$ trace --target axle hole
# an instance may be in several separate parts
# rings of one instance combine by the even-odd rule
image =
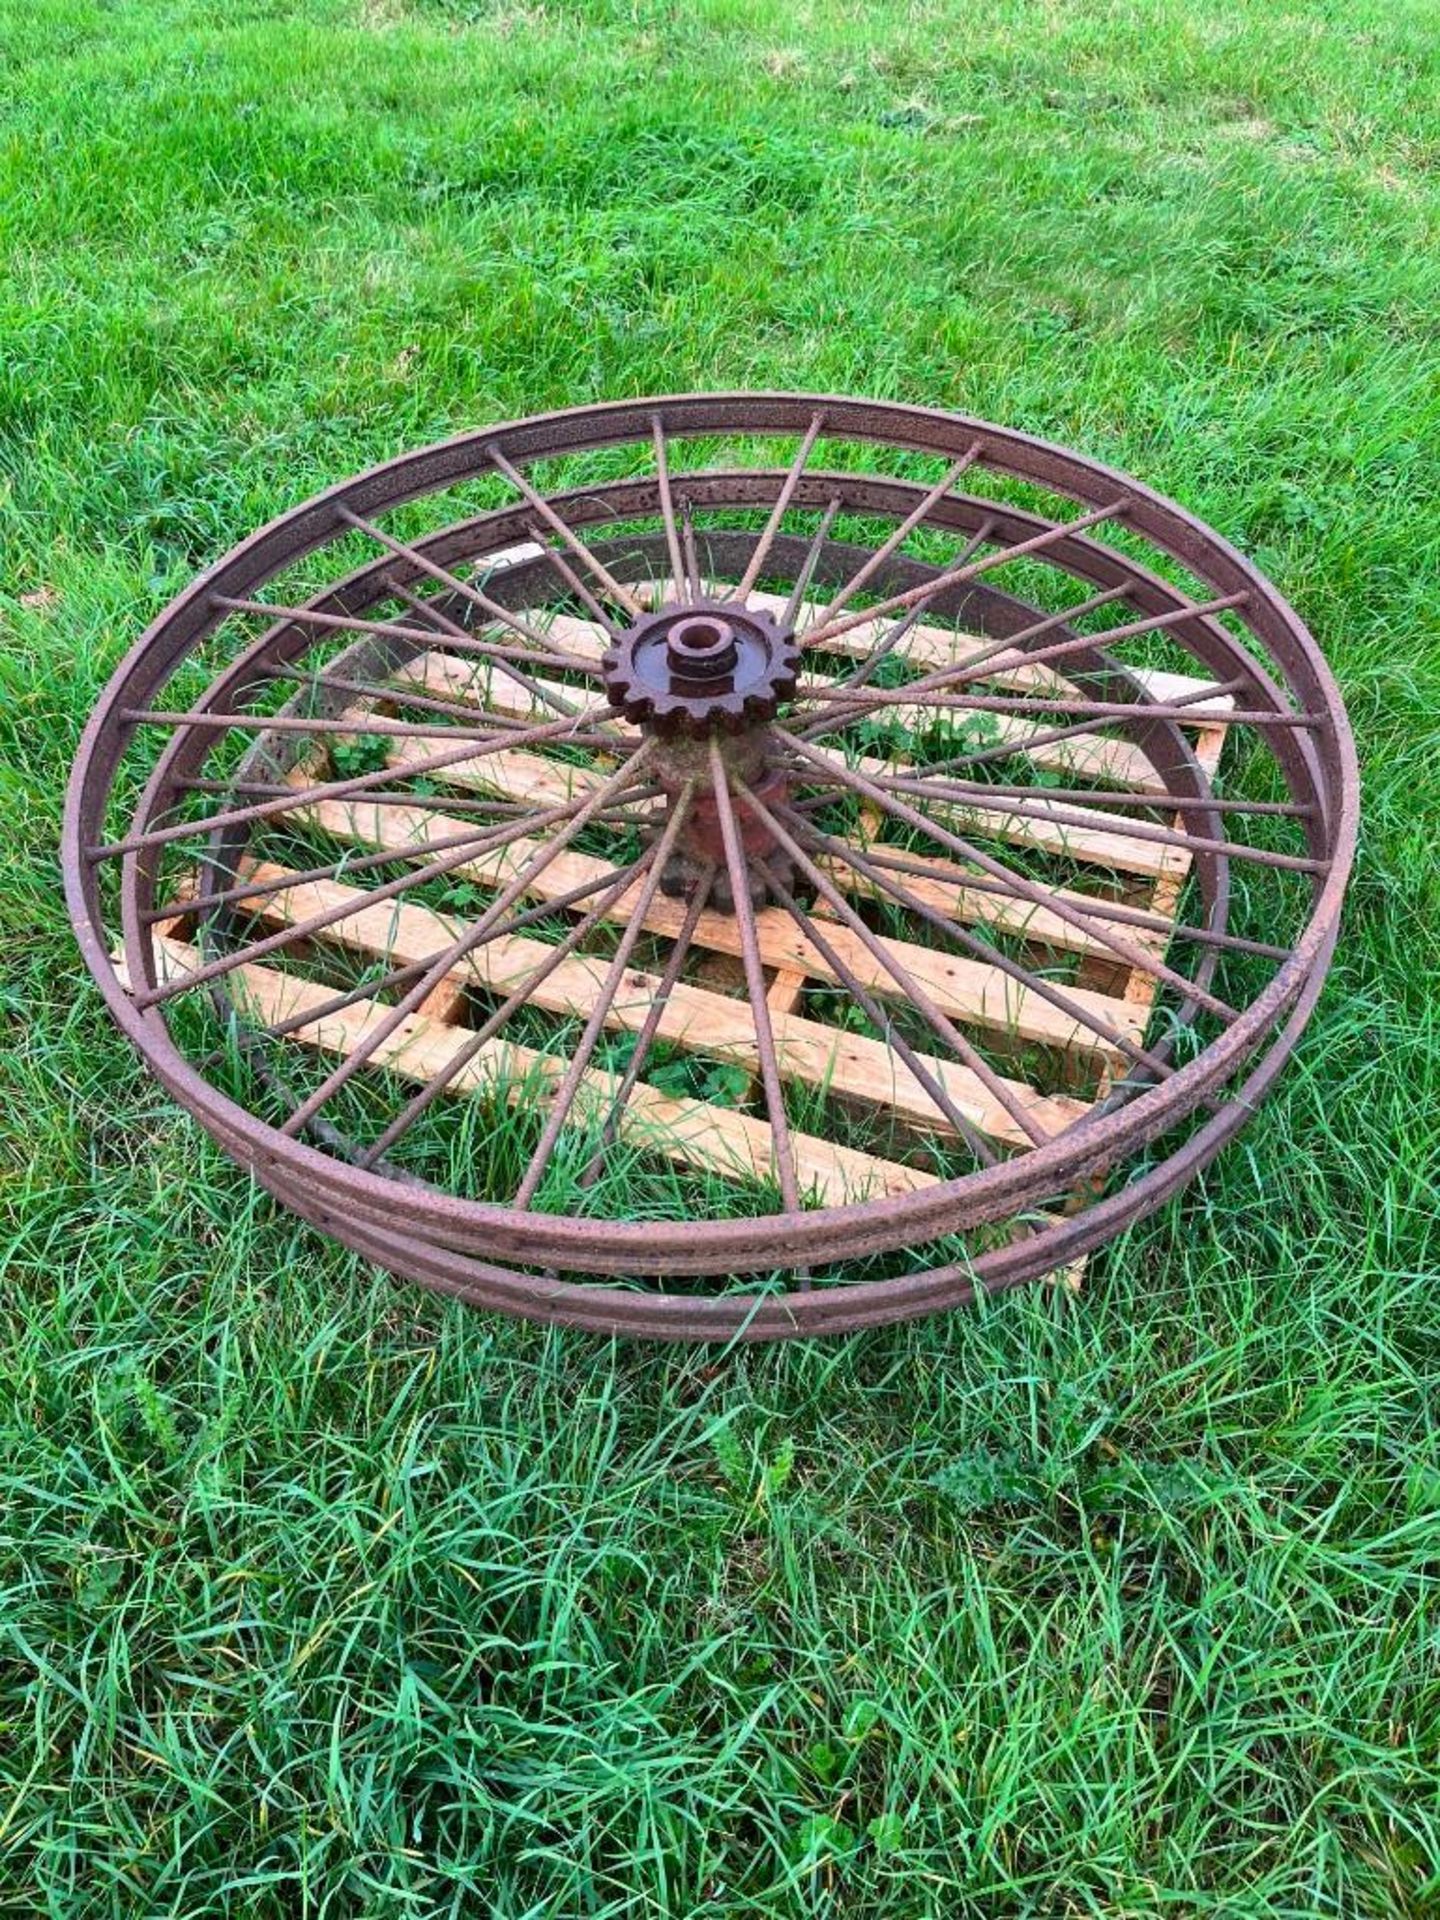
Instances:
[[[699,617],[675,628],[673,639],[680,647],[691,652],[703,652],[721,645],[726,637],[726,630],[716,621]]]

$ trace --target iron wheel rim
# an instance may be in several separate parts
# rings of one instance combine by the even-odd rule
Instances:
[[[117,669],[86,727],[68,794],[63,851],[67,895],[84,957],[118,1023],[162,1082],[232,1154],[291,1206],[414,1233],[444,1254],[490,1249],[500,1257],[580,1273],[725,1274],[823,1262],[983,1226],[1150,1143],[1233,1080],[1296,1003],[1306,1005],[1327,961],[1354,849],[1358,795],[1354,749],[1338,692],[1315,642],[1281,596],[1227,543],[1178,507],[1124,475],[1040,441],[955,415],[806,395],[676,397],[572,410],[465,435],[380,465],[278,517],[202,575],[161,614]],[[1165,1080],[1023,1154],[896,1198],[764,1215],[763,1254],[754,1218],[690,1221],[682,1245],[659,1246],[649,1223],[562,1218],[407,1186],[345,1165],[306,1141],[284,1137],[199,1075],[155,1008],[140,1010],[116,979],[93,855],[127,737],[124,712],[145,707],[183,659],[225,622],[212,596],[245,597],[334,538],[337,512],[384,513],[476,472],[497,441],[515,464],[648,440],[657,415],[670,439],[727,428],[794,438],[822,416],[826,437],[955,459],[981,441],[983,472],[1047,487],[1090,509],[1123,498],[1125,524],[1218,591],[1248,595],[1238,619],[1320,723],[1305,733],[1313,758],[1314,838],[1325,850],[1305,926],[1269,982],[1225,1033]],[[565,1304],[521,1271],[495,1284],[493,1304],[565,1319]],[[843,1300],[855,1290],[838,1287],[786,1295],[795,1330],[844,1318]],[[771,1295],[714,1295],[704,1317],[732,1331],[747,1326]],[[518,508],[485,514],[479,554],[512,544]],[[637,1316],[634,1291],[585,1284],[587,1323],[612,1294],[628,1322]],[[133,869],[125,910],[132,961],[144,962],[146,945]],[[1044,1232],[1031,1235],[1035,1272],[1050,1264]],[[1273,1042],[1288,1054],[1299,1034],[1296,1025]],[[810,495],[796,488],[797,510],[813,511]]]

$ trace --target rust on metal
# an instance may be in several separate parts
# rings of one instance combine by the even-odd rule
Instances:
[[[705,602],[661,608],[619,634],[601,662],[607,697],[628,719],[662,734],[704,738],[717,730],[735,733],[771,720],[796,691],[801,655],[793,637],[765,612]]]
[[[259,530],[177,596],[122,661],[85,729],[71,782],[61,851],[80,948],[115,1020],[171,1095],[284,1206],[394,1273],[510,1314],[665,1340],[765,1340],[884,1324],[1065,1270],[1171,1196],[1235,1135],[1295,1048],[1330,964],[1355,841],[1359,780],[1345,711],[1319,648],[1277,589],[1216,533],[1136,480],[1022,433],[939,411],[836,397],[717,393],[591,406],[483,428],[349,479]],[[565,462],[610,448],[646,471],[576,486]],[[477,515],[451,504],[477,475],[509,488],[511,503]],[[727,468],[690,455],[717,442],[773,447],[767,463]]]

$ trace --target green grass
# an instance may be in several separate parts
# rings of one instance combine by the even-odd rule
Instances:
[[[589,0],[514,7],[477,0],[4,0],[0,7],[0,561],[4,1164],[0,1440],[0,1912],[54,1916],[805,1915],[1419,1916],[1440,1913],[1440,1462],[1436,1455],[1440,934],[1440,483],[1440,37],[1430,0],[994,1]],[[1178,496],[1255,554],[1312,622],[1345,684],[1365,769],[1364,846],[1331,989],[1279,1093],[1201,1184],[1098,1260],[1078,1301],[1041,1292],[850,1343],[722,1356],[621,1347],[499,1323],[377,1277],[258,1199],[144,1076],[102,1018],[67,935],[54,862],[61,791],[83,715],[132,634],[196,567],[317,486],[431,436],[576,399],[725,384],[847,389],[963,407],[1107,456]]]

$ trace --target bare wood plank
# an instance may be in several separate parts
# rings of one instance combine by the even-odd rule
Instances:
[[[460,1022],[465,1002],[465,982],[454,976],[447,976],[422,999],[417,1010],[422,1015],[444,1023],[456,1024]]]
[[[893,938],[884,941],[885,949],[919,982],[948,1016],[1019,1039],[1120,1062],[1124,1053],[1073,1016],[988,963]],[[307,820],[333,836],[372,847],[392,848],[407,858],[423,852],[429,840],[452,831],[455,824],[422,808],[380,808],[356,802],[332,801],[298,808],[287,818]],[[762,961],[765,966],[794,971],[839,983],[830,962],[781,909],[771,907],[755,915]],[[826,941],[869,989],[886,998],[902,997],[894,979],[850,928],[837,924],[826,928]],[[532,892],[537,898],[555,898],[614,870],[608,862],[566,849],[537,876]],[[515,875],[540,844],[526,839],[457,867],[455,873],[480,884],[500,886]],[[1077,1006],[1136,1042],[1142,1037],[1135,1013],[1122,999],[1066,987]],[[700,916],[693,936],[698,945],[732,955],[741,952],[738,926],[733,916],[709,909]],[[674,938],[685,920],[685,904],[657,894],[644,919],[647,930]],[[615,901],[606,917],[624,924],[635,902],[638,884]]]
[[[1040,790],[1026,803],[1032,814],[1020,818],[1002,809],[958,801],[951,805],[931,804],[936,820],[963,834],[967,831],[1012,844],[1031,847],[1071,861],[1157,877],[1188,865],[1190,855],[1182,848],[1156,841],[1135,839],[1116,827],[1114,814],[1064,802],[1064,818],[1052,820],[1031,816],[1055,812],[1056,808]],[[894,765],[871,756],[858,756],[855,769],[868,778],[895,778],[898,772]],[[844,766],[842,754],[817,748],[824,757]],[[915,803],[915,795],[901,795],[910,805]],[[1068,816],[1081,816],[1078,825]]]
[[[1155,876],[1189,864],[1184,849],[1158,842],[1136,840],[1116,829],[1114,814],[1066,803],[1065,813],[1082,816],[1078,823],[1016,816],[1003,809],[956,802],[952,805],[933,804],[936,818],[1004,842],[1031,847],[1080,863]],[[516,749],[504,749],[445,767],[442,777],[445,783],[510,799],[533,800],[537,806],[558,804],[591,791],[605,778],[603,772]],[[391,737],[387,742],[386,763],[398,772],[420,767],[434,752],[433,742]],[[857,767],[869,777],[895,775],[896,766],[871,756],[861,756]],[[663,800],[633,804],[633,812],[657,812],[663,809]],[[1032,804],[1036,813],[1053,810],[1041,791]],[[843,754],[817,747],[822,756],[844,766]]]
[[[767,1181],[774,1163],[768,1123],[700,1101],[674,1097],[646,1083],[634,1086],[619,1116],[620,1134],[627,1144],[697,1170],[731,1179]],[[920,1190],[937,1184],[933,1174],[797,1132],[791,1136],[801,1191],[823,1204],[836,1205]],[[486,1043],[457,1071],[449,1089],[457,1094],[497,1090],[511,1103],[545,1097],[564,1075],[565,1060],[496,1038]],[[422,1084],[446,1066],[467,1042],[468,1031],[415,1013],[375,1050],[372,1063]],[[253,1019],[272,1024],[332,998],[331,989],[251,963],[230,977]],[[342,1056],[355,1051],[385,1016],[387,1009],[358,1003],[295,1030],[294,1041]],[[599,1124],[609,1111],[620,1078],[597,1068],[586,1072],[575,1114],[581,1123]],[[195,969],[202,959],[196,948],[164,936],[154,943],[163,978]]]
[[[1184,861],[1158,877],[1146,905],[1148,910],[1173,922],[1177,915],[1181,896],[1193,862],[1187,854]],[[1203,730],[1195,745],[1196,757],[1206,777],[1212,779],[1217,772],[1226,741],[1226,728],[1216,725]],[[1123,984],[1122,995],[1131,1004],[1150,1013],[1158,988],[1157,978],[1136,967]],[[1162,958],[1169,941],[1157,932],[1145,936],[1144,945]],[[1184,816],[1176,814],[1172,824],[1183,829]]]
[[[642,1082],[619,1117],[620,1137],[634,1148],[663,1154],[686,1166],[733,1178],[765,1179],[773,1164],[767,1124],[704,1103],[674,1099]],[[839,1205],[921,1189],[936,1182],[927,1172],[837,1146],[804,1134],[791,1134],[804,1193],[822,1205]],[[559,1083],[564,1062],[496,1041],[457,1071],[448,1088],[457,1097],[496,1086],[512,1101],[528,1094],[537,1076]],[[416,1015],[376,1050],[376,1064],[422,1084],[451,1060],[469,1031]],[[257,1023],[276,1023],[330,998],[330,989],[256,964],[238,969],[233,988]],[[296,1042],[344,1056],[362,1044],[385,1010],[355,1007],[328,1015],[295,1031]],[[598,1069],[587,1076],[577,1107],[577,1118],[594,1124],[610,1112],[616,1078]],[[160,978],[197,968],[203,956],[181,940],[162,934],[155,943]],[[1080,1290],[1087,1263],[1083,1258],[1044,1278],[1074,1294]],[[113,959],[121,986],[130,986],[122,952]]]
[[[474,760],[464,759],[444,768],[440,777],[447,784],[508,799],[531,800],[538,811],[593,792],[608,777],[604,772],[518,749],[499,749]],[[399,738],[387,742],[386,763],[398,772],[421,767],[436,754],[436,741]],[[363,724],[359,725],[356,734],[363,734]]]
[[[772,1015],[787,1015],[793,1013],[799,1005],[808,975],[797,969],[777,969],[767,991],[766,998],[767,1005]]]
[[[950,1130],[924,1088],[884,1042],[788,1014],[774,1023],[781,1075],[866,1105],[891,1109],[909,1125],[944,1133]],[[365,906],[363,891],[326,880],[255,899],[255,913],[268,924],[292,924],[311,913],[353,898],[356,911],[324,931],[324,941],[397,965],[421,959],[456,937],[464,921],[424,907],[391,901]],[[657,1032],[665,1041],[758,1070],[753,1018],[747,1002],[682,982],[672,990]],[[1002,1145],[1025,1146],[1024,1132],[976,1076],[958,1062],[920,1056],[968,1121]],[[543,942],[511,934],[481,947],[467,959],[466,978],[491,993],[509,993],[552,957],[553,949]],[[573,954],[534,989],[535,1004],[551,1014],[582,1017],[589,1012],[608,963],[599,957]],[[1059,1131],[1086,1111],[1086,1103],[1066,1096],[1047,1096],[1021,1082],[1006,1079],[1006,1089],[1046,1134]],[[620,1030],[639,1030],[657,994],[660,976],[637,969],[628,972],[606,1023]],[[283,869],[260,864],[246,869],[259,885],[281,876]]]
[[[937,625],[917,624],[906,636],[906,658],[929,669],[961,665],[995,644],[991,638]],[[1075,691],[1062,672],[1044,663],[1029,663],[1023,649],[998,654],[986,663],[984,679],[1019,690],[1049,692]],[[1147,668],[1134,668],[1135,677],[1154,701],[1194,694],[1215,683],[1204,678]],[[822,643],[814,650],[839,654],[861,661],[892,626],[893,616],[883,616],[879,621],[866,623]],[[1196,723],[1233,709],[1233,697],[1217,694],[1213,701],[1196,704]],[[752,603],[776,614],[784,610],[784,596],[756,593],[751,596]],[[804,603],[796,620],[804,642],[804,626],[822,611],[817,603]],[[1096,634],[1096,645],[1103,645],[1104,634]]]
[[[530,718],[540,713],[540,705],[525,688],[484,662],[472,662],[436,649],[396,669],[392,677],[398,683],[441,698],[468,700],[491,710]],[[1089,731],[1073,738],[1041,745],[1026,754],[1039,767],[1077,777],[1107,780],[1138,793],[1164,793],[1164,783],[1146,754],[1134,743]],[[982,716],[991,724],[984,743],[1009,743],[1024,751],[1025,741],[1056,723],[1042,716],[1032,718],[992,713]],[[881,716],[894,726],[915,729],[933,724],[937,712],[918,704],[888,706]],[[536,685],[556,698],[573,697],[574,689],[539,675]],[[801,690],[834,686],[834,678],[807,672],[800,679]],[[616,730],[628,735],[633,730],[617,719]]]
[[[1033,944],[1058,951],[1114,958],[1113,951],[1091,934],[1065,920],[1058,913],[1025,900],[980,891],[972,884],[976,876],[972,869],[927,852],[917,857],[938,876],[933,878],[897,871],[893,878],[927,906],[965,924],[988,926]],[[816,862],[842,890],[857,896],[875,896],[880,890],[839,857],[819,856]],[[1100,903],[1093,897],[1068,888],[1046,887],[1047,894],[1083,913]]]
[[[1196,758],[1207,777],[1212,779],[1218,770],[1228,737],[1227,726],[1218,723],[1203,728],[1194,744]]]

